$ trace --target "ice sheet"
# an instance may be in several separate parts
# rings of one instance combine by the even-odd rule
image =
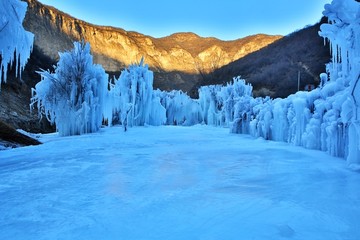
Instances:
[[[255,139],[247,135],[229,134],[228,129],[197,125],[192,127],[176,127],[172,126],[132,128],[125,133],[121,127],[107,128],[93,134],[60,138],[53,134],[40,136],[44,145],[0,151],[0,239],[228,239],[344,239],[351,240],[360,239],[360,173],[348,170],[344,159],[334,158],[323,152],[305,149],[281,143]]]

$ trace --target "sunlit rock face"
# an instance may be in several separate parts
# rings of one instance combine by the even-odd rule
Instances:
[[[58,53],[72,48],[73,41],[84,40],[90,43],[95,62],[101,64],[109,72],[118,72],[128,65],[138,61],[144,56],[146,62],[155,73],[154,86],[166,89],[173,88],[187,91],[192,88],[201,77],[201,73],[207,73],[236,60],[250,53],[258,50],[281,38],[281,36],[257,35],[231,41],[224,41],[214,38],[204,38],[192,33],[178,33],[162,38],[155,38],[138,33],[116,28],[93,25],[74,18],[56,9],[42,4],[35,0],[26,0],[29,6],[24,24],[26,29],[35,34],[35,45],[46,55],[54,59],[58,59]]]

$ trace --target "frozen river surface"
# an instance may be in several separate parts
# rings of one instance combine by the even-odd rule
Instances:
[[[248,136],[229,134],[227,129],[202,126],[188,127],[151,127],[133,128],[126,132],[117,127],[104,129],[99,133],[81,136],[60,138],[55,135],[44,135],[39,139],[46,143],[40,146],[0,151],[0,239],[100,239],[149,240],[153,239],[220,240],[242,239],[247,240],[265,239],[334,240],[360,240],[360,173],[346,169],[345,160],[331,157],[325,153],[252,138]]]

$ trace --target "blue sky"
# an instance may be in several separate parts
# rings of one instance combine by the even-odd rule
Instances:
[[[176,1],[162,0],[158,1],[140,0],[131,1],[113,0],[40,0],[42,3],[53,6],[75,17],[94,24],[118,27],[131,31],[136,31],[148,35],[156,37],[163,37],[176,32],[194,32],[203,37],[213,36],[225,40],[230,40],[258,33],[286,35],[307,25],[315,24],[321,18],[324,5],[332,0],[224,0],[220,1],[186,0]]]

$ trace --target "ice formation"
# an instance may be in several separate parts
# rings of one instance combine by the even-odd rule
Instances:
[[[159,90],[155,91],[155,95],[160,98],[160,102],[162,106],[166,112],[166,125],[176,125],[189,126],[194,125],[199,123],[200,116],[201,112],[199,103],[190,98],[185,92],[179,91],[174,90],[170,92],[162,91]]]
[[[335,0],[330,4],[325,5],[325,10],[323,14],[328,17],[330,23],[322,25],[320,35],[330,40],[333,58],[328,67],[330,74],[330,79],[336,87],[334,91],[342,91],[344,96],[338,98],[334,104],[334,108],[342,111],[334,113],[340,117],[341,125],[346,126],[344,133],[348,147],[345,151],[347,158],[348,164],[353,167],[358,168],[360,163],[360,109],[360,88],[359,84],[360,74],[360,7],[359,2],[351,0]]]
[[[129,126],[160,125],[164,124],[166,122],[165,115],[165,110],[160,103],[160,99],[153,94],[153,72],[149,70],[147,65],[144,65],[143,58],[139,64],[135,64],[131,65],[126,69],[122,71],[120,76],[111,87],[109,100],[112,107],[112,111],[113,115],[112,119],[123,125],[125,129]],[[110,123],[111,126],[112,121]]]
[[[6,0],[0,1],[0,88],[2,82],[6,82],[7,78],[8,67],[15,64],[16,71],[16,75],[20,74],[21,77],[21,72],[24,68],[30,55],[32,49],[34,36],[32,33],[25,31],[22,25],[25,15],[27,7],[27,3],[17,0]]]
[[[38,72],[41,74],[42,80],[36,84],[35,88],[32,93],[31,104],[32,107],[36,105],[40,115],[45,115],[50,122],[55,124],[60,135],[64,136],[95,132],[101,127],[108,93],[108,76],[100,65],[94,65],[92,57],[90,53],[90,45],[85,43],[75,42],[73,50],[66,52],[60,54],[60,59],[53,74],[47,71]]]
[[[107,118],[110,124],[119,123],[126,127],[131,126],[156,125],[179,125],[188,126],[201,123],[216,126],[229,127],[232,133],[242,133],[271,140],[286,142],[312,149],[325,151],[334,156],[346,158],[350,166],[356,168],[360,167],[360,83],[360,10],[359,3],[352,0],[335,0],[325,6],[324,15],[328,17],[329,23],[322,25],[320,35],[331,41],[333,60],[326,67],[327,72],[320,75],[320,86],[311,92],[298,92],[284,99],[258,98],[252,97],[252,86],[239,77],[233,79],[232,83],[222,86],[216,85],[204,86],[199,89],[199,99],[191,99],[187,94],[180,91],[167,92],[153,89],[153,74],[141,60],[140,64],[133,64],[123,71],[107,92],[107,80],[103,69],[92,65],[92,59],[89,54],[89,44],[82,53],[80,45],[75,44],[75,50],[61,55],[61,59],[55,73],[42,72],[43,79],[36,87],[32,103],[37,102],[39,111],[55,122],[62,135],[76,134],[94,131],[99,128],[103,117]],[[75,67],[85,61],[83,66],[86,71],[79,86],[73,77],[79,75]],[[75,65],[70,56],[76,57]]]
[[[327,65],[327,72],[320,75],[321,82],[319,88],[309,92],[299,92],[284,99],[252,98],[248,91],[241,91],[237,97],[231,98],[223,92],[233,92],[232,85],[221,87],[212,86],[206,87],[206,91],[200,90],[200,99],[205,123],[213,125],[229,125],[234,133],[248,133],[254,136],[279,141],[283,141],[308,148],[321,150],[335,156],[346,158],[351,167],[358,168],[360,163],[360,125],[359,121],[360,107],[360,20],[359,2],[351,0],[335,0],[330,4],[325,5],[324,15],[328,17],[330,23],[322,25],[320,35],[330,40],[332,52],[332,62]],[[232,104],[226,105],[229,101]]]
[[[233,121],[235,117],[235,108],[240,108],[245,111],[246,106],[240,106],[243,99],[250,99],[252,94],[252,87],[250,84],[246,84],[244,80],[240,79],[240,77],[233,78],[233,83],[230,83],[225,86],[213,85],[208,86],[204,86],[199,89],[199,100],[201,108],[201,112],[202,122],[209,125],[229,127]],[[238,107],[235,105],[239,101]],[[237,112],[238,115],[242,113]]]

